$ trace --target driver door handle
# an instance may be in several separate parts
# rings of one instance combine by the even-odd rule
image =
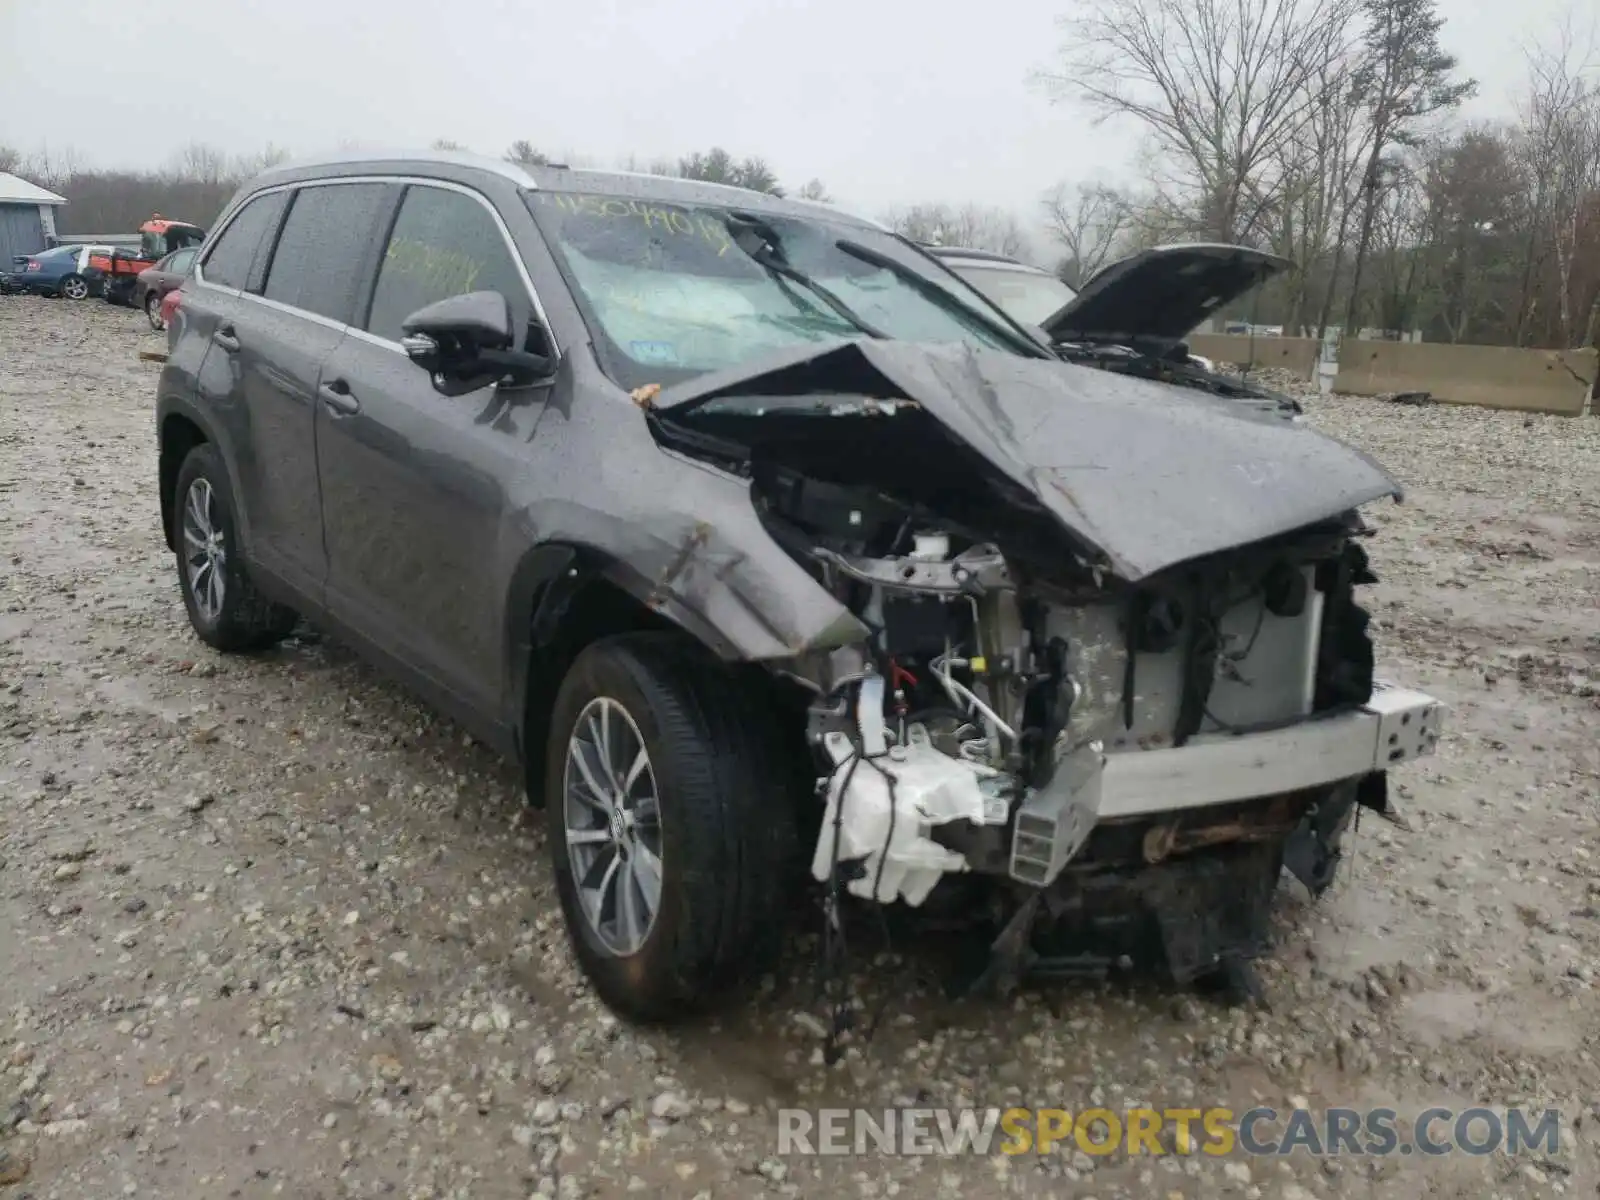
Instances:
[[[348,416],[359,412],[360,404],[356,397],[352,394],[347,383],[340,378],[319,386],[318,392],[320,399],[333,416]]]

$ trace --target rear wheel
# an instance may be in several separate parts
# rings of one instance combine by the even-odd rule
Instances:
[[[220,459],[211,444],[200,444],[190,451],[180,468],[175,487],[173,512],[177,569],[185,606],[196,634],[211,647],[226,652],[264,649],[291,633],[298,619],[293,610],[266,599],[249,578],[239,549],[232,498]]]
[[[88,297],[90,290],[88,281],[81,275],[75,273],[69,275],[62,279],[58,287],[59,293],[63,298],[78,301]]]
[[[162,298],[153,291],[147,292],[144,302],[144,311],[151,328],[159,332],[165,328],[161,313],[161,306]]]
[[[595,990],[609,1006],[636,1020],[661,1021],[706,1007],[771,965],[781,944],[795,844],[792,784],[770,722],[725,665],[673,634],[635,634],[597,642],[580,654],[560,688],[549,727],[545,787],[549,840],[559,897],[573,949]]]

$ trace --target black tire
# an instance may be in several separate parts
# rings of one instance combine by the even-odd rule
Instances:
[[[165,328],[160,313],[162,299],[152,290],[146,293],[143,305],[144,312],[152,330],[159,332]]]
[[[651,633],[620,636],[594,643],[578,656],[559,689],[549,725],[545,777],[546,812],[556,885],[571,944],[588,979],[604,1003],[630,1019],[654,1023],[689,1015],[723,1001],[772,965],[781,947],[795,863],[795,776],[771,714],[732,670],[680,635]],[[649,755],[658,795],[661,890],[655,918],[637,951],[623,956],[607,946],[581,907],[566,835],[566,774],[570,738],[587,704],[605,696],[631,716]]]
[[[62,278],[57,287],[58,294],[61,298],[76,300],[86,299],[92,290],[87,279],[80,274],[72,273]]]
[[[233,516],[233,499],[220,458],[212,445],[203,443],[190,450],[178,472],[173,498],[173,539],[180,587],[191,624],[202,641],[222,652],[240,652],[266,649],[291,633],[299,617],[293,610],[266,599],[252,584],[241,552]],[[189,536],[188,511],[192,490],[199,481],[209,490],[208,519],[211,529],[220,535],[221,568],[213,560],[212,569],[222,583],[219,605],[197,599],[195,578],[190,572],[189,554],[195,547]]]

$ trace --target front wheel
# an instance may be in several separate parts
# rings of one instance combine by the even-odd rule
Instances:
[[[88,297],[90,292],[89,282],[82,276],[77,274],[71,274],[63,278],[59,286],[59,293],[64,298],[76,301],[82,300]]]
[[[191,450],[180,468],[175,488],[173,511],[175,553],[180,585],[191,625],[202,641],[223,652],[258,650],[272,645],[289,635],[298,620],[293,610],[265,599],[250,580],[240,553],[231,494],[221,460],[212,446],[203,443]]]
[[[625,1016],[644,1021],[667,1020],[705,1007],[773,963],[781,943],[794,855],[794,794],[774,727],[726,666],[672,634],[622,636],[593,644],[580,654],[559,690],[548,733],[545,788],[549,840],[559,898],[575,955],[602,1000]]]

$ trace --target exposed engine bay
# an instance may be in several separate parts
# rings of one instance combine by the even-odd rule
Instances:
[[[1184,344],[1169,348],[1164,345],[1142,347],[1135,340],[1132,344],[1085,342],[1054,342],[1053,349],[1067,362],[1175,385],[1227,398],[1269,400],[1288,413],[1301,414],[1304,408],[1292,397],[1233,375],[1227,375],[1200,365],[1193,360]]]
[[[988,870],[1037,887],[1051,884],[1083,846],[1099,817],[1099,781],[1106,755],[1182,746],[1194,737],[1265,731],[1361,703],[1371,692],[1372,659],[1363,615],[1351,602],[1353,585],[1370,578],[1352,528],[1339,523],[1190,568],[1136,588],[1090,572],[1063,571],[1056,579],[1017,572],[996,545],[916,523],[914,516],[867,492],[780,474],[762,495],[781,542],[805,536],[817,574],[873,631],[859,680],[840,682],[812,708],[810,734],[831,769],[827,819],[843,842],[837,851],[819,842],[817,859],[864,857],[867,871],[850,888],[863,897],[919,904],[947,870]],[[904,805],[930,819],[890,832],[889,780]],[[836,814],[846,794],[855,813],[847,832]]]
[[[1241,968],[1266,947],[1270,898],[1285,867],[1315,893],[1329,886],[1357,807],[1386,812],[1388,767],[1434,748],[1443,713],[1432,697],[1379,683],[1359,588],[1371,582],[1359,504],[1394,487],[1367,459],[1304,428],[1280,398],[1183,364],[1097,347],[1092,370],[952,358],[869,342],[698,396],[651,420],[663,445],[744,477],[766,534],[866,631],[858,641],[802,654],[778,671],[811,692],[807,722],[822,810],[810,868],[813,878],[862,899],[948,914],[977,914],[996,930],[984,978],[1008,984],[1025,973],[1096,973],[1147,956],[1180,981]]]
[[[1338,523],[1202,564],[1134,589],[1108,580],[1033,577],[1015,572],[997,547],[849,501],[831,488],[790,486],[787,510],[770,518],[808,528],[821,577],[874,631],[860,678],[813,703],[809,733],[826,766],[819,784],[825,806],[811,866],[819,882],[840,874],[849,893],[881,903],[925,904],[944,878],[971,873],[1006,880],[1018,903],[1015,918],[1033,935],[1053,915],[1084,915],[1097,894],[1132,883],[1135,926],[1149,919],[1167,969],[1182,982],[1216,968],[1236,972],[1265,947],[1270,896],[1291,836],[1307,843],[1288,864],[1317,892],[1326,886],[1356,799],[1384,808],[1381,773],[1195,811],[1176,820],[1102,813],[1105,768],[1123,756],[1183,748],[1192,741],[1262,733],[1357,709],[1373,694],[1373,653],[1354,588],[1371,580],[1354,524]],[[1073,938],[1072,974],[1126,960],[1139,931],[1103,930],[1098,956]],[[1015,964],[992,963],[1001,977],[1047,965],[1042,953],[1018,940]],[[1431,706],[1417,714],[1425,753],[1439,732]],[[822,528],[842,514],[845,528]],[[1333,823],[1301,832],[1317,818]]]

